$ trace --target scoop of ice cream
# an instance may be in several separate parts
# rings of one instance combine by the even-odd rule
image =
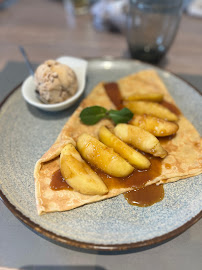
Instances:
[[[46,103],[51,103],[49,104],[58,103],[64,101],[69,98],[77,92],[78,86],[76,75],[72,69],[66,65],[60,63],[54,60],[48,60],[42,64],[38,67],[35,73],[35,80],[37,91],[39,92],[40,98],[40,99]]]

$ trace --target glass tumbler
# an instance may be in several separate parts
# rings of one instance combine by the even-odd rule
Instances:
[[[161,59],[166,53],[170,47],[176,35],[178,28],[181,16],[182,10],[182,0],[129,0],[129,8],[126,23],[126,34],[128,46],[132,58],[138,59],[147,62],[154,63],[158,63]]]

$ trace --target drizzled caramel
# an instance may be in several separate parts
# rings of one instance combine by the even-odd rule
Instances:
[[[126,188],[132,188],[133,190],[125,193],[124,196],[128,203],[142,207],[149,206],[153,204],[162,200],[164,196],[164,190],[163,185],[155,186],[157,185],[144,186],[147,182],[156,178],[161,175],[162,168],[162,164],[161,159],[152,156],[146,153],[146,157],[150,160],[151,164],[150,168],[146,170],[141,170],[135,169],[128,177],[122,178],[114,177],[109,175],[97,168],[93,167],[89,164],[92,168],[101,178],[107,186],[109,190],[115,189]],[[118,110],[123,109],[123,104],[121,94],[117,83],[113,82],[104,84],[105,91]],[[58,170],[53,174],[52,179],[50,186],[52,190],[59,190],[64,189],[73,190],[66,182],[62,176],[60,170]],[[170,103],[163,101],[160,103],[178,116],[181,113],[178,108],[174,105]],[[173,136],[169,136],[165,138],[161,138],[159,142],[165,143],[173,138],[175,135]],[[166,163],[165,166],[170,169],[171,165]]]
[[[175,105],[164,100],[160,103],[160,104],[165,107],[178,116],[182,113],[181,112]]]
[[[124,195],[125,198],[129,204],[134,205],[141,207],[147,207],[152,205],[160,201],[164,198],[164,190],[163,185],[151,185],[143,188],[126,192]]]
[[[152,180],[157,177],[161,174],[161,162],[160,158],[153,157],[147,154],[147,158],[150,160],[151,164],[150,168],[146,170],[140,170],[136,169],[127,177],[122,178],[114,177],[109,175],[97,168],[91,166],[92,168],[105,183],[109,190],[115,189],[126,188],[133,188],[134,191],[128,192],[124,195],[128,202],[128,203],[139,206],[148,206],[153,204],[163,199],[164,194],[162,185],[160,186],[152,185],[145,187],[146,181]],[[53,174],[50,186],[51,190],[60,190],[65,189],[72,190],[72,188],[67,184],[65,180],[62,176],[60,170],[58,170]]]
[[[62,190],[64,189],[73,190],[67,183],[63,177],[62,176],[60,169],[56,171],[55,171],[52,176],[50,184],[50,188],[53,190]]]
[[[91,168],[101,177],[101,178],[105,183],[107,186],[109,190],[114,189],[126,188],[130,188],[139,189],[144,187],[146,183],[150,180],[152,180],[160,175],[162,170],[161,161],[161,159],[159,158],[154,157],[148,154],[145,156],[150,160],[151,164],[150,168],[145,170],[134,169],[134,170],[129,176],[125,177],[117,177],[111,176],[100,170],[94,167]]]
[[[123,108],[123,102],[119,88],[117,83],[113,82],[108,82],[110,83],[105,83],[104,86],[106,92],[108,96],[113,103],[116,107],[119,110]]]

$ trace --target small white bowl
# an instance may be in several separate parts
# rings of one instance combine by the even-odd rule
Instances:
[[[88,62],[85,60],[77,58],[64,56],[57,59],[55,60],[63,64],[65,64],[69,66],[75,73],[77,77],[78,83],[78,89],[76,93],[73,96],[66,100],[62,102],[54,104],[46,104],[41,102],[37,97],[36,92],[35,94],[36,87],[35,85],[33,76],[30,76],[23,82],[21,90],[24,98],[28,103],[40,109],[47,111],[60,111],[65,109],[69,107],[75,103],[77,101],[84,91],[85,86],[86,82],[86,74]]]

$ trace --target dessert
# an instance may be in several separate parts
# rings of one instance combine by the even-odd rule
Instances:
[[[113,148],[115,152],[119,154],[133,166],[136,168],[141,169],[147,169],[150,167],[150,163],[148,159],[142,154],[122,141],[106,128],[107,127],[102,126],[99,131],[99,138],[101,142],[102,142],[109,147]]]
[[[126,101],[128,102],[124,102],[124,106],[131,110],[134,114],[142,115],[145,114],[155,116],[162,119],[170,121],[177,121],[178,119],[178,117],[172,112],[171,111],[160,104],[148,101]]]
[[[121,140],[133,146],[133,147],[157,157],[165,158],[167,156],[167,152],[161,145],[158,139],[153,135],[147,131],[143,129],[136,126],[125,124],[119,124],[115,127],[114,131],[116,136],[120,138]]]
[[[99,139],[108,143],[113,143],[109,147],[113,148],[116,153],[122,155],[122,152],[114,148],[113,137],[104,129],[106,128],[116,137],[116,131],[118,126],[125,125],[117,135],[127,132],[133,124],[120,124],[115,127],[115,123],[106,117],[102,119],[93,125],[89,126],[81,122],[80,115],[84,108],[97,105],[106,108],[106,110],[116,109],[113,99],[113,94],[109,96],[106,90],[107,83],[99,83],[92,91],[87,98],[84,99],[74,113],[69,119],[63,128],[56,141],[46,153],[37,161],[34,174],[35,180],[36,199],[38,214],[42,214],[55,211],[63,211],[70,210],[83,205],[113,197],[123,193],[144,187],[149,187],[153,184],[157,185],[172,182],[200,174],[202,170],[201,164],[202,160],[201,141],[200,136],[191,123],[180,113],[174,113],[179,129],[175,128],[176,134],[169,137],[162,141],[152,137],[149,145],[149,150],[152,154],[159,150],[161,154],[161,158],[151,155],[143,153],[150,163],[149,168],[145,170],[133,169],[132,173],[128,170],[129,175],[122,177],[113,176],[111,172],[104,172],[103,168],[99,168],[98,157],[98,153],[94,156],[92,162],[92,151],[86,153],[86,149],[80,149],[79,140],[82,148],[86,141],[86,134],[93,146],[91,149],[96,148],[96,143]],[[107,188],[107,193],[98,194],[96,190],[95,195],[83,194],[77,191],[72,185],[72,189],[67,187],[54,189],[52,184],[52,178],[55,172],[62,169],[60,165],[63,151],[68,144],[73,145],[80,156],[82,156],[94,172],[100,177]],[[124,100],[130,96],[137,94],[158,93],[162,95],[164,100],[160,105],[165,107],[166,102],[172,106],[176,108],[175,103],[156,72],[152,70],[145,70],[123,78],[118,81],[113,83],[114,94],[117,98],[117,90]],[[136,148],[144,146],[148,147],[145,142],[136,145],[135,150],[141,151]],[[152,107],[152,112],[158,111],[159,107]],[[66,167],[71,166],[71,162],[67,162]],[[130,141],[126,142],[131,148]],[[144,129],[139,128],[142,134]],[[105,165],[102,157],[101,161]],[[86,159],[89,154],[90,158]],[[121,101],[117,103],[121,105]],[[79,138],[83,138],[80,142]],[[174,111],[179,112],[177,109]]]
[[[60,156],[60,167],[61,173],[64,177],[67,183],[75,190],[82,194],[92,195],[96,195],[97,194],[102,195],[107,194],[108,190],[106,186],[101,179],[90,167],[81,157],[73,145],[69,143],[62,150]]]
[[[102,143],[97,139],[92,136],[89,135],[84,133],[78,137],[77,143],[77,147],[80,153],[83,157],[86,160],[91,164],[97,168],[110,175],[117,177],[124,177],[129,175],[134,169],[134,167],[130,165],[130,164],[111,148]]]
[[[78,88],[78,84],[77,80],[76,75],[72,69],[68,66],[60,63],[54,60],[46,61],[38,67],[35,73],[36,90],[39,95],[40,99],[45,103],[52,104],[62,102],[66,100],[75,94]]]
[[[143,114],[145,115],[140,115],[136,114],[130,122],[133,125],[138,126],[148,131],[155,136],[160,137],[169,136],[175,134],[179,128],[178,124],[168,121],[149,115]]]

